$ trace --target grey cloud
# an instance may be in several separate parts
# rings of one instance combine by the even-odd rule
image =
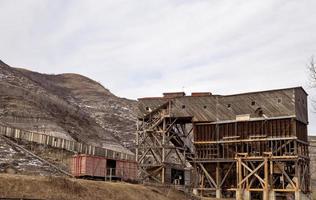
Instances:
[[[188,92],[195,91],[210,91],[223,94],[288,87],[300,85],[307,86],[306,64],[311,55],[316,54],[316,14],[315,10],[316,2],[312,0],[295,1],[281,0],[243,0],[229,1],[201,0],[197,1],[179,0],[141,0],[137,1],[119,0],[96,1],[30,0],[19,1],[15,0],[1,0],[0,5],[0,58],[11,65],[48,73],[74,72],[86,75],[100,82],[117,95],[131,98],[160,95],[164,91],[184,90]],[[310,132],[316,133],[316,115],[310,112]],[[313,96],[313,90],[306,87],[307,91]]]

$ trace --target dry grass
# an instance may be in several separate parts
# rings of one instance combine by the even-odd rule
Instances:
[[[316,200],[316,189],[314,185],[312,187],[312,199],[315,200]]]
[[[62,200],[70,199],[83,200],[85,199],[90,200],[98,199],[115,200],[175,200],[180,199],[184,200],[187,199],[184,194],[176,191],[170,190],[170,192],[166,193],[154,188],[124,183],[113,183],[97,181],[80,180],[60,177],[50,177],[28,176],[18,175],[0,174],[0,198],[30,198],[39,199]]]

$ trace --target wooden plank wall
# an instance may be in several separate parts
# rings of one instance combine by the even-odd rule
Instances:
[[[92,155],[105,157],[113,159],[126,160],[130,160],[135,161],[135,156],[133,155],[104,148],[94,146],[83,143],[78,142],[56,137],[38,133],[23,130],[6,126],[0,125],[0,134],[6,136],[10,138],[20,139],[25,141],[34,142],[40,144],[46,145],[51,147],[58,148],[70,151],[75,153]]]
[[[198,124],[194,125],[194,142],[205,141],[216,141],[228,139],[251,139],[251,137],[257,137],[276,138],[280,137],[284,138],[297,136],[296,137],[301,140],[307,142],[307,125],[301,122],[289,118],[287,119],[261,120],[262,121],[249,121],[237,122],[218,124]]]

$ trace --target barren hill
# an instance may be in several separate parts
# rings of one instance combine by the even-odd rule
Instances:
[[[0,174],[1,183],[0,184],[0,198],[7,199],[15,198],[16,199],[36,199],[59,200],[66,200],[70,199],[83,200],[96,200],[100,199],[115,200],[165,200],[192,199],[183,193],[182,193],[169,188],[164,189],[160,188],[146,187],[142,185],[135,185],[124,183],[116,183],[97,181],[79,180],[66,178],[54,177],[26,176],[16,175]]]
[[[86,77],[76,74],[47,75],[18,68],[13,68],[0,61],[0,121],[15,127],[65,138],[89,143],[114,149],[123,149],[122,144],[131,148],[134,139],[135,119],[133,113],[136,105],[136,101],[120,98],[114,95],[100,84]]]

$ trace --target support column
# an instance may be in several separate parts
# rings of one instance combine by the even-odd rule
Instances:
[[[300,184],[301,176],[301,167],[298,160],[297,162],[296,160],[295,165],[295,174],[297,178],[296,179],[297,181],[295,183],[296,188],[295,189],[295,200],[300,200],[302,199],[301,196]]]
[[[269,200],[269,178],[268,157],[264,157],[264,184],[263,199],[265,200]]]
[[[137,126],[136,141],[136,162],[138,162],[139,150],[138,151],[139,141],[139,121],[137,118],[136,126]]]
[[[161,180],[163,185],[165,182],[165,148],[166,132],[166,120],[164,117],[163,122],[163,130],[162,135],[163,133],[162,138],[162,157],[161,162],[163,163],[161,163],[163,167],[162,168]]]
[[[269,161],[270,165],[270,168],[269,181],[271,181],[270,183],[271,185],[269,187],[269,200],[274,200],[276,199],[274,189],[273,185],[274,186],[272,182],[273,178],[273,172],[274,174],[273,167],[274,169],[273,161],[271,160]]]
[[[301,200],[301,196],[299,191],[295,191],[295,200]]]
[[[251,200],[251,195],[249,194],[251,194],[249,190],[244,190],[242,195],[243,197],[243,199],[241,200]]]
[[[161,177],[162,184],[166,183],[165,182],[165,167],[162,167],[162,171],[161,174],[162,172]]]
[[[204,188],[204,180],[205,176],[203,172],[201,179],[201,184],[200,188]],[[200,195],[202,198],[203,196],[203,191],[205,190],[201,190]]]
[[[221,198],[222,196],[222,194],[221,185],[220,185],[222,180],[221,173],[220,163],[217,163],[216,170],[216,185],[217,183],[216,190],[216,198]]]
[[[238,184],[242,181],[242,171],[241,158],[239,157],[237,157],[236,169],[237,175],[237,185],[236,196],[236,200],[240,200],[244,199],[243,197],[243,193],[244,191],[242,189],[242,184]]]
[[[272,189],[271,191],[270,189],[268,199],[271,200],[276,200],[275,193]]]

